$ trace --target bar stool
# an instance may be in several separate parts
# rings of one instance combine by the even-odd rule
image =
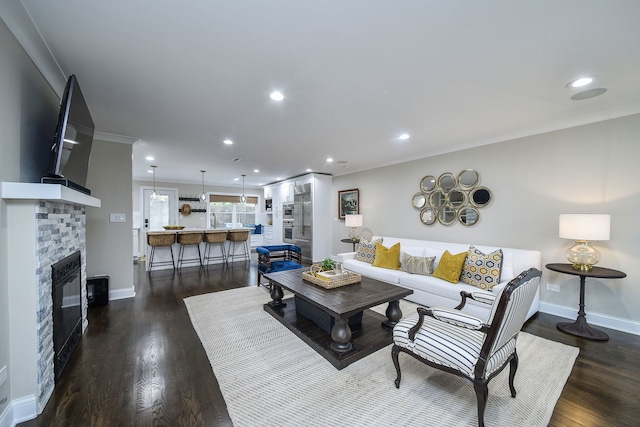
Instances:
[[[176,233],[165,233],[161,232],[156,234],[152,233],[147,233],[147,242],[151,249],[148,265],[148,273],[150,273],[153,266],[171,265],[175,270],[175,264],[172,247],[176,240]],[[171,256],[171,261],[158,261],[154,262],[154,259],[156,248],[161,248],[165,247],[169,248]]]
[[[227,263],[230,257],[233,263],[233,258],[238,257],[242,257],[249,261],[249,250],[247,242],[249,238],[250,234],[250,230],[228,230],[226,238],[229,242],[229,246],[227,254]],[[243,251],[242,253],[236,254],[236,248],[238,244],[241,244]]]
[[[177,241],[180,245],[178,261],[177,264],[177,268],[180,269],[185,262],[198,262],[201,268],[203,267],[200,249],[200,244],[202,240],[203,233],[200,231],[198,232],[179,232],[177,235]],[[198,252],[198,257],[196,258],[185,259],[184,254],[185,246],[196,245]]]
[[[226,262],[226,257],[225,244],[226,240],[227,232],[226,230],[208,230],[204,232],[203,238],[205,245],[203,263],[208,266],[210,260],[214,260],[221,259]],[[212,246],[219,245],[221,250],[221,255],[213,256],[210,254]]]

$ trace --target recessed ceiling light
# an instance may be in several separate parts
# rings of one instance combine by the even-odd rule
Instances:
[[[238,162],[242,159],[238,158],[234,158],[233,157],[232,162]]]
[[[232,145],[233,143],[233,141],[229,139],[226,139],[222,142],[227,145]]]
[[[239,178],[234,178],[234,181],[239,181]]]
[[[274,91],[270,93],[270,98],[275,101],[281,101],[284,99],[284,95],[279,91]]]
[[[585,76],[569,82],[567,86],[574,88],[582,87],[587,85],[593,82],[596,76]]]
[[[325,161],[330,163],[334,161],[333,158],[330,157],[326,159],[327,160]]]
[[[147,156],[146,159],[148,161],[153,161],[154,159],[155,158],[151,156]]]
[[[309,168],[308,169],[307,167],[306,172],[310,172],[313,170]]]
[[[255,173],[259,173],[260,172],[259,169],[254,169],[253,172]]]
[[[403,133],[397,137],[399,138],[397,139],[402,140],[406,140],[410,138],[410,135],[406,133]]]
[[[152,174],[153,172],[153,170],[148,170],[147,173]]]

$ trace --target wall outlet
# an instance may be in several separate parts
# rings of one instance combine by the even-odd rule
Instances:
[[[0,386],[2,386],[7,379],[7,367],[5,364],[0,370]]]
[[[553,292],[560,292],[560,285],[556,284],[552,284],[548,283],[547,282],[546,289]]]
[[[125,221],[125,214],[123,213],[110,213],[110,222],[113,223],[124,223]]]

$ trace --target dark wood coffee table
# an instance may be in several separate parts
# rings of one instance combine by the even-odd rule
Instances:
[[[364,277],[361,282],[333,289],[326,289],[311,283],[303,281],[301,269],[265,274],[264,276],[271,284],[271,293],[272,301],[264,305],[264,309],[325,358],[336,368],[340,369],[392,343],[392,328],[403,316],[399,306],[399,300],[413,293],[412,290]],[[334,322],[330,335],[311,320],[297,313],[295,305],[295,298],[302,299],[307,305],[311,305],[321,313],[332,317]],[[369,309],[383,303],[389,303],[386,312],[386,317]],[[347,319],[362,312],[362,321],[359,325],[350,327]],[[283,300],[283,288],[291,292],[296,296]]]

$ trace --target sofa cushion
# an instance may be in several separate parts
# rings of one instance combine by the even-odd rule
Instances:
[[[472,245],[469,249],[462,271],[461,281],[484,290],[491,289],[499,283],[503,261],[503,253],[501,249],[495,251],[488,254],[483,253]]]
[[[453,283],[457,283],[460,281],[460,277],[465,260],[467,256],[467,252],[463,252],[455,255],[452,254],[446,249],[440,260],[436,269],[433,274],[433,276],[447,281]]]
[[[394,270],[383,268],[375,267],[371,264],[353,259],[346,259],[343,263],[343,267],[348,270],[358,273],[364,276],[392,284],[398,284],[400,277],[411,276],[410,274],[399,270]]]
[[[430,276],[433,272],[433,266],[435,261],[435,257],[430,257],[412,256],[406,253],[402,253],[401,260],[401,270],[409,273]]]
[[[383,239],[374,240],[370,242],[366,240],[361,239],[357,246],[357,250],[355,260],[366,262],[372,264],[375,258],[376,247],[376,243],[382,243]]]
[[[394,270],[400,270],[400,243],[397,243],[389,248],[385,247],[382,243],[376,243],[376,249],[375,256],[372,266],[377,267],[386,268]]]

